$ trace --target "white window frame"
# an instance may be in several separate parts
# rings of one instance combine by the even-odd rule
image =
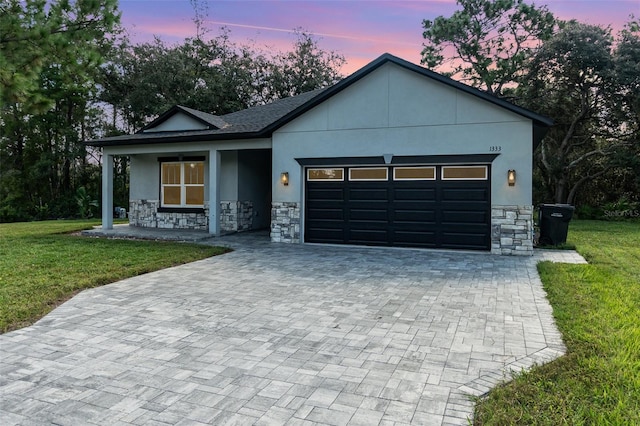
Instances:
[[[396,181],[435,181],[437,176],[437,171],[435,166],[397,166],[393,168],[393,180]],[[396,169],[429,169],[433,170],[433,178],[396,178]]]
[[[464,166],[441,166],[441,179],[444,181],[459,181],[482,180],[488,180],[488,167],[485,165],[468,165]],[[484,168],[484,178],[446,178],[444,175],[444,169],[448,169],[446,168],[453,169],[476,168]]]
[[[345,177],[345,171],[343,167],[315,167],[313,168],[307,168],[307,180],[313,182],[333,182],[344,181]],[[318,171],[320,170],[341,170],[342,172],[342,177],[339,179],[332,179],[328,178],[324,179],[312,178],[310,177],[311,171]]]
[[[203,204],[186,204],[186,187],[204,187],[204,175],[202,184],[185,184],[185,170],[188,165],[194,163],[199,163],[203,164],[203,174],[204,172],[204,161],[161,161],[160,179],[161,193],[160,191],[161,203],[161,207],[178,208],[204,208],[204,198],[203,200]],[[163,184],[163,166],[166,164],[180,164],[180,184]],[[180,204],[166,204],[164,201],[164,193],[165,187],[180,187]]]
[[[388,171],[388,167],[351,167],[353,168],[349,168],[349,181],[388,181],[389,175]],[[354,170],[384,170],[385,172],[385,178],[371,178],[367,179],[363,178],[353,178],[352,175],[352,171]]]

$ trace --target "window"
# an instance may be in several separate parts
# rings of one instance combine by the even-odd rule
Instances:
[[[185,162],[165,162],[161,163],[161,205],[169,207],[204,207],[204,162],[198,161],[187,161]]]
[[[307,179],[310,181],[325,181],[329,180],[338,181],[344,181],[344,169],[340,168],[313,168],[307,170]]]
[[[442,166],[442,180],[487,180],[487,166]]]
[[[388,168],[353,168],[349,170],[349,180],[354,181],[384,181],[388,180]]]
[[[435,180],[435,167],[394,167],[394,180]]]

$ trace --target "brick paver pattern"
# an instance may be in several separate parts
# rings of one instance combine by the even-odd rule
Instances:
[[[565,352],[535,267],[539,259],[584,262],[575,252],[540,252],[533,258],[499,256],[475,253],[260,243],[256,237],[237,237],[224,240],[238,249],[232,253],[152,273],[82,292],[31,327],[0,335],[0,424],[119,425],[186,424],[320,424],[337,425],[466,424],[474,409],[469,395],[482,395],[513,372],[554,359]]]

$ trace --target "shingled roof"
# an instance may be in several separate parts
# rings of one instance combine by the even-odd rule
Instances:
[[[271,103],[250,108],[221,116],[217,116],[182,106],[174,106],[151,123],[135,134],[110,137],[90,141],[86,144],[93,146],[106,146],[195,141],[205,141],[268,137],[270,133],[267,128],[326,89],[319,89],[295,96],[277,100]],[[184,112],[209,126],[209,129],[199,130],[175,131],[162,131],[152,132],[147,130],[165,121],[178,111]]]
[[[268,104],[254,107],[221,116],[217,116],[185,107],[175,106],[136,134],[103,138],[86,142],[90,146],[105,146],[184,142],[261,138],[270,137],[274,131],[366,76],[386,63],[393,63],[404,68],[447,85],[532,120],[534,132],[533,136],[535,148],[546,132],[547,128],[553,124],[552,120],[499,98],[389,54],[384,54],[358,71],[330,87],[307,92],[299,95],[278,100]],[[208,125],[209,129],[199,130],[151,132],[144,131],[166,119],[179,110]]]

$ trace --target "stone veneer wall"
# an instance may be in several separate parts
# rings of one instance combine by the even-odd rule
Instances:
[[[204,213],[179,213],[157,212],[160,205],[160,200],[130,200],[129,223],[133,226],[154,228],[177,229],[208,230],[208,205],[205,203]]]
[[[221,201],[220,228],[222,232],[237,232],[246,231],[252,229],[253,221],[253,201]]]
[[[294,202],[272,202],[271,217],[271,231],[270,233],[271,241],[275,242],[300,243],[300,203]]]
[[[491,212],[491,252],[496,254],[515,255],[533,255],[533,206],[528,205],[524,206],[515,206],[493,205]]]

